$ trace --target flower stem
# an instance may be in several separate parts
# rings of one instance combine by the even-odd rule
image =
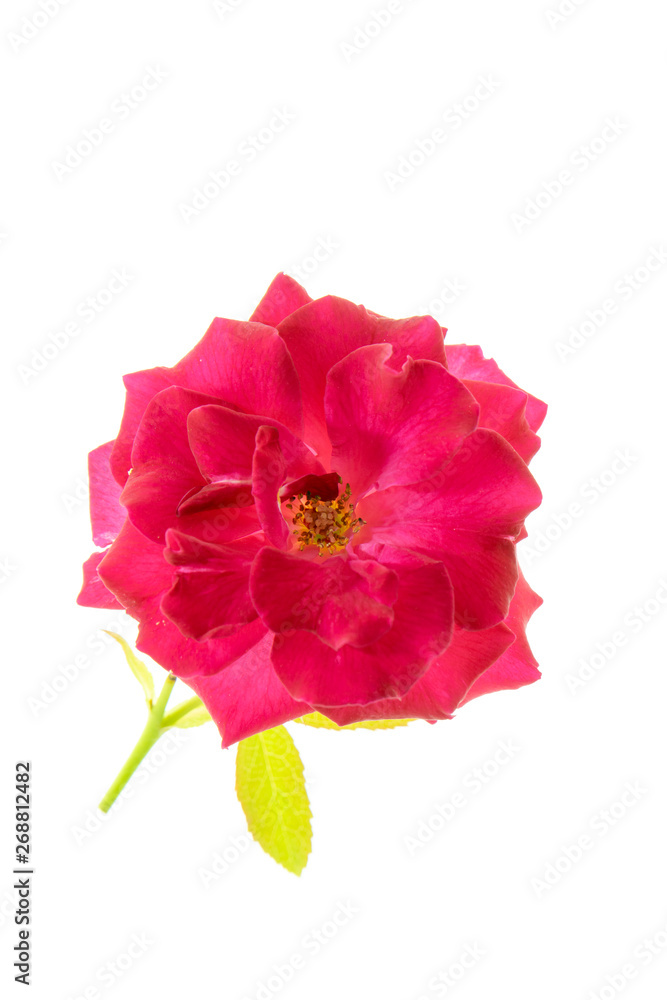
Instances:
[[[101,801],[98,808],[105,814],[113,804],[139,765],[159,738],[163,730],[162,724],[167,703],[176,680],[175,675],[169,673],[157,700],[150,710],[147,723],[140,737],[133,750]]]

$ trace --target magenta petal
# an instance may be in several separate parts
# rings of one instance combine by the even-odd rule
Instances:
[[[252,322],[260,323],[275,327],[294,311],[312,300],[304,288],[291,277],[280,272],[273,280],[255,311],[250,318]]]
[[[378,640],[361,648],[345,645],[336,652],[310,632],[298,631],[276,635],[272,655],[275,670],[293,697],[320,706],[364,705],[382,699],[399,697],[405,694],[425,671],[436,656],[448,646],[452,636],[453,597],[447,574],[442,564],[418,556],[387,549],[384,554],[398,576],[398,595],[393,607],[394,625]]]
[[[375,542],[383,542],[424,553],[442,561],[446,567],[454,587],[457,623],[467,628],[489,628],[503,620],[507,614],[518,576],[514,540],[528,513],[540,504],[541,493],[525,464],[501,436],[490,430],[478,430],[473,433],[445,467],[429,481],[409,486],[394,487],[365,497],[357,506],[357,514],[369,522],[363,533]]]
[[[289,538],[289,529],[281,511],[278,493],[285,480],[286,464],[281,450],[278,429],[264,425],[259,427],[256,436],[256,445],[252,463],[252,491],[259,521],[267,541],[278,548],[286,548]]]
[[[506,621],[516,638],[504,654],[477,679],[466,694],[463,703],[483,694],[509,689],[514,689],[535,682],[541,675],[526,637],[526,625],[535,610],[542,604],[542,600],[530,587],[520,573],[516,591]]]
[[[266,419],[279,421],[300,437],[302,429],[302,408],[299,381],[287,347],[275,329],[258,323],[236,321],[218,318],[214,320],[199,344],[173,368],[174,382],[217,397],[227,405],[247,413],[260,414]]]
[[[162,546],[152,542],[127,519],[115,541],[106,552],[98,567],[99,576],[103,583],[116,597],[122,606],[135,618],[140,618],[145,604],[161,594],[171,586],[173,571],[164,559]]]
[[[540,439],[531,428],[526,417],[527,394],[510,386],[472,380],[464,380],[464,384],[480,405],[479,427],[494,430],[507,440],[527,464],[540,447]]]
[[[450,719],[472,684],[500,657],[514,641],[514,634],[504,623],[490,629],[473,631],[456,628],[451,642],[443,654],[437,657],[423,674],[402,698],[382,700],[365,706],[345,706],[341,708],[320,708],[325,714],[340,726],[364,720],[416,718],[432,721]]]
[[[139,628],[136,646],[139,651],[145,653],[180,678],[186,679],[196,676],[207,676],[223,671],[255,645],[266,633],[266,628],[258,617],[246,625],[234,626],[234,631],[228,634],[216,636],[207,640],[197,641],[183,635],[177,627],[162,613],[158,600],[154,599],[145,605]]]
[[[395,349],[390,366],[400,369],[408,357],[432,360],[444,365],[445,357],[442,329],[432,317],[418,317],[402,320],[391,320],[368,311],[363,307],[332,295],[311,302],[296,311],[279,324],[279,333],[286,343],[295,364],[301,386],[305,417],[305,441],[316,449],[320,458],[326,463],[330,448],[327,435],[323,401],[328,371],[352,351],[369,344],[390,343]]]
[[[355,350],[332,368],[327,375],[325,409],[328,433],[332,448],[331,464],[357,496],[373,486],[378,489],[420,481],[433,475],[476,427],[479,408],[470,392],[442,366],[432,361],[407,359],[400,370],[389,364],[393,348],[387,344],[373,344]]]
[[[116,540],[104,556],[99,567],[99,577],[129,613],[140,621],[137,648],[180,677],[212,673],[224,668],[258,642],[266,630],[259,619],[237,627],[234,634],[201,642],[185,637],[160,609],[162,595],[172,586],[173,569],[164,559],[162,546],[152,542],[127,520]]]
[[[83,565],[83,572],[84,580],[82,588],[77,598],[77,603],[82,606],[109,609],[122,609],[122,606],[99,578],[98,571],[99,564],[106,552],[94,552]]]
[[[252,478],[252,466],[256,436],[259,428],[267,424],[265,419],[257,415],[241,413],[219,405],[205,405],[193,410],[187,419],[189,445],[201,474],[208,479],[233,484],[250,482]],[[306,446],[284,426],[276,423],[279,434],[280,448],[286,464],[286,475],[293,479],[306,473],[321,474],[325,471]]]
[[[348,643],[361,646],[374,641],[390,628],[393,618],[392,608],[370,596],[368,579],[362,566],[357,573],[347,556],[332,556],[322,561],[315,562],[301,556],[266,547],[260,551],[251,569],[250,588],[253,602],[266,625],[275,632],[282,633],[296,628],[315,633],[334,650]],[[391,577],[393,571],[381,568],[385,577]],[[376,581],[375,586],[379,589],[382,585]]]
[[[494,360],[485,358],[479,346],[459,345],[448,345],[446,350],[447,358],[447,364],[450,371],[460,379],[467,379],[500,384],[519,389],[517,385],[503,373]],[[547,405],[536,397],[526,392],[527,399],[526,410],[526,417],[532,431],[536,432],[544,420],[547,410]]]
[[[134,439],[147,405],[156,394],[174,383],[170,369],[162,367],[126,374],[123,379],[126,390],[126,401],[120,429],[112,450],[110,462],[112,474],[121,487],[125,485],[132,464],[131,456]]]
[[[202,700],[219,729],[223,747],[228,747],[241,740],[289,721],[311,711],[310,706],[296,701],[290,696],[274,672],[270,657],[272,638],[270,634],[264,637],[223,671],[213,675],[190,677],[187,683]]]
[[[206,483],[191,452],[187,432],[187,419],[190,411],[210,401],[211,397],[175,386],[160,392],[148,405],[136,435],[132,453],[133,468],[122,495],[122,500],[134,525],[155,542],[163,542],[167,528],[178,526],[178,511],[181,500],[195,488],[201,488]]]
[[[121,488],[112,475],[110,465],[110,458],[114,444],[113,440],[90,452],[88,458],[89,483],[90,487],[90,511],[93,539],[97,546],[104,547],[112,543],[120,530],[127,516],[124,508],[120,503]]]
[[[162,598],[160,608],[185,636],[201,641],[237,631],[229,627],[248,623],[258,616],[250,599],[248,587],[251,562],[264,542],[257,536],[250,536],[224,546],[206,543],[171,529],[167,533],[166,559],[175,568],[175,578],[172,587]]]

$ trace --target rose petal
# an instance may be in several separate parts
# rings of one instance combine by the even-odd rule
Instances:
[[[115,442],[111,441],[89,452],[88,463],[90,494],[90,511],[93,539],[96,545],[102,548],[112,543],[120,530],[127,516],[124,508],[120,503],[121,488],[112,475],[110,465],[110,457]]]
[[[279,324],[278,331],[285,342],[294,361],[301,386],[305,418],[305,441],[317,450],[320,460],[326,463],[330,452],[324,412],[324,398],[327,372],[353,350],[368,344],[389,343],[395,348],[390,365],[399,370],[409,355],[416,359],[428,359],[444,364],[445,358],[442,329],[432,317],[418,317],[402,320],[391,320],[369,312],[363,307],[333,296],[328,296],[311,302],[297,310]]]
[[[278,633],[297,628],[314,633],[335,651],[347,643],[362,646],[375,641],[390,628],[394,613],[384,600],[391,591],[392,571],[379,567],[383,578],[380,582],[374,574],[368,572],[364,562],[338,555],[316,562],[301,556],[266,547],[257,555],[250,574],[250,590],[253,602],[267,627]]]
[[[162,367],[127,374],[122,378],[126,389],[125,406],[120,429],[113,446],[110,461],[113,476],[121,487],[125,485],[132,464],[131,457],[133,442],[143,415],[150,400],[159,392],[173,384],[172,369]]]
[[[311,711],[310,706],[293,700],[274,672],[270,658],[272,636],[267,634],[225,670],[213,675],[190,677],[187,683],[201,699],[218,727],[222,737],[222,746],[226,748],[237,742],[267,729],[273,728]]]
[[[283,320],[294,311],[312,300],[304,288],[290,276],[280,272],[273,280],[255,311],[250,318],[253,322],[260,323],[275,327]]]
[[[540,447],[540,439],[531,429],[526,417],[527,394],[510,386],[472,380],[463,380],[463,383],[480,405],[479,427],[494,430],[507,440],[527,464]]]
[[[252,482],[252,465],[258,429],[268,423],[262,416],[241,413],[219,405],[204,405],[191,412],[187,420],[189,446],[201,474],[208,479],[225,482]],[[308,473],[319,475],[323,473],[324,469],[302,442],[283,425],[276,422],[281,450],[286,464],[286,475],[292,479]]]
[[[128,521],[100,563],[98,572],[101,580],[130,614],[140,622],[137,644],[137,648],[180,677],[213,673],[226,667],[258,641],[266,630],[259,619],[238,627],[234,634],[201,642],[185,637],[160,609],[162,595],[172,586],[173,569],[164,559],[162,546],[152,542]]]
[[[374,344],[359,348],[332,367],[327,376],[325,398],[327,430],[332,447],[331,464],[358,496],[374,485],[378,489],[420,481],[433,475],[462,443],[463,439],[475,429],[479,408],[470,392],[442,366],[432,361],[407,359],[399,371],[389,364],[393,348],[387,344]]]
[[[132,454],[133,469],[122,494],[122,501],[133,524],[154,542],[163,542],[168,527],[181,527],[178,521],[179,504],[186,494],[205,485],[206,481],[200,472],[190,449],[187,430],[188,413],[210,401],[212,397],[173,386],[158,393],[148,404],[135,438]]]
[[[259,323],[241,322],[219,318],[214,320],[199,344],[173,368],[174,382],[216,396],[228,406],[280,422],[298,436],[302,434],[302,407],[299,383],[292,359],[284,342],[275,329]]]
[[[82,588],[77,598],[77,603],[81,606],[110,609],[123,609],[121,605],[100,579],[98,573],[98,566],[106,552],[94,552],[83,565],[83,574],[84,580]]]
[[[176,569],[172,587],[162,598],[160,607],[162,611],[179,629],[185,636],[201,641],[237,631],[229,626],[249,623],[258,616],[249,596],[249,574],[252,561],[263,543],[260,536],[250,536],[224,546],[207,543],[170,529],[167,533],[167,548],[164,558]]]
[[[514,641],[514,634],[504,623],[491,628],[474,632],[458,628],[454,631],[451,642],[443,654],[437,657],[424,673],[402,698],[384,700],[365,705],[336,708],[316,707],[339,725],[345,725],[363,720],[417,718],[433,721],[451,718],[472,684],[497,660]]]
[[[398,575],[398,594],[393,606],[394,618],[393,627],[378,640],[361,648],[345,645],[336,652],[310,632],[299,630],[289,634],[277,635],[272,649],[272,659],[276,672],[294,698],[319,706],[365,705],[370,702],[404,695],[425,671],[435,657],[445,649],[452,638],[453,598],[447,574],[442,564],[414,555],[387,548],[383,556]]]
[[[454,588],[457,623],[466,628],[489,628],[503,620],[508,612],[518,575],[513,539],[520,530],[524,519],[541,501],[540,491],[525,464],[501,436],[491,430],[478,430],[473,433],[445,467],[429,481],[415,485],[395,487],[367,496],[357,506],[357,515],[369,522],[358,536],[361,547],[370,539],[377,543],[385,542],[432,556],[445,564]]]
[[[511,604],[506,623],[516,637],[514,642],[503,655],[478,678],[463,698],[463,704],[480,695],[501,690],[514,689],[535,682],[541,675],[526,637],[526,625],[535,610],[543,603],[541,598],[533,591],[520,573],[515,594]]]
[[[459,345],[452,345],[448,344],[446,349],[448,369],[460,379],[468,379],[507,385],[523,391],[510,379],[501,370],[493,359],[485,358],[479,346]],[[546,415],[547,407],[545,403],[527,392],[526,417],[530,427],[534,432],[538,430]]]
[[[281,512],[278,493],[286,478],[286,463],[281,449],[278,430],[274,427],[263,425],[258,428],[256,436],[256,445],[252,463],[252,491],[259,521],[267,542],[279,548],[287,547],[290,535],[287,524]]]

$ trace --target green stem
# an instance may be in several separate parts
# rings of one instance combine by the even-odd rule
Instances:
[[[99,804],[99,809],[106,814],[139,765],[159,738],[163,730],[163,719],[167,703],[176,680],[175,676],[169,673],[157,700],[150,710],[147,723],[139,739],[130,755]]]

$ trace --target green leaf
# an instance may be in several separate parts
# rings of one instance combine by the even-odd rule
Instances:
[[[304,779],[302,762],[293,740],[283,725],[239,742],[236,765],[236,792],[246,817],[249,831],[266,853],[292,873],[300,875],[306,864],[311,850],[311,812]]]
[[[123,637],[111,631],[103,630],[120,644],[124,652],[128,664],[133,673],[140,683],[144,691],[149,710],[152,706],[155,694],[153,678],[145,664],[138,659],[129,645]]]
[[[203,706],[195,708],[173,723],[173,726],[179,728],[191,728],[199,726],[207,722],[212,721],[211,716],[205,708]]]
[[[412,719],[384,720],[364,721],[350,724],[343,726],[339,726],[325,716],[316,712],[293,720],[298,723],[317,728],[321,728],[333,730],[354,730],[358,729],[381,730],[391,729],[408,725],[409,722],[416,721]]]

